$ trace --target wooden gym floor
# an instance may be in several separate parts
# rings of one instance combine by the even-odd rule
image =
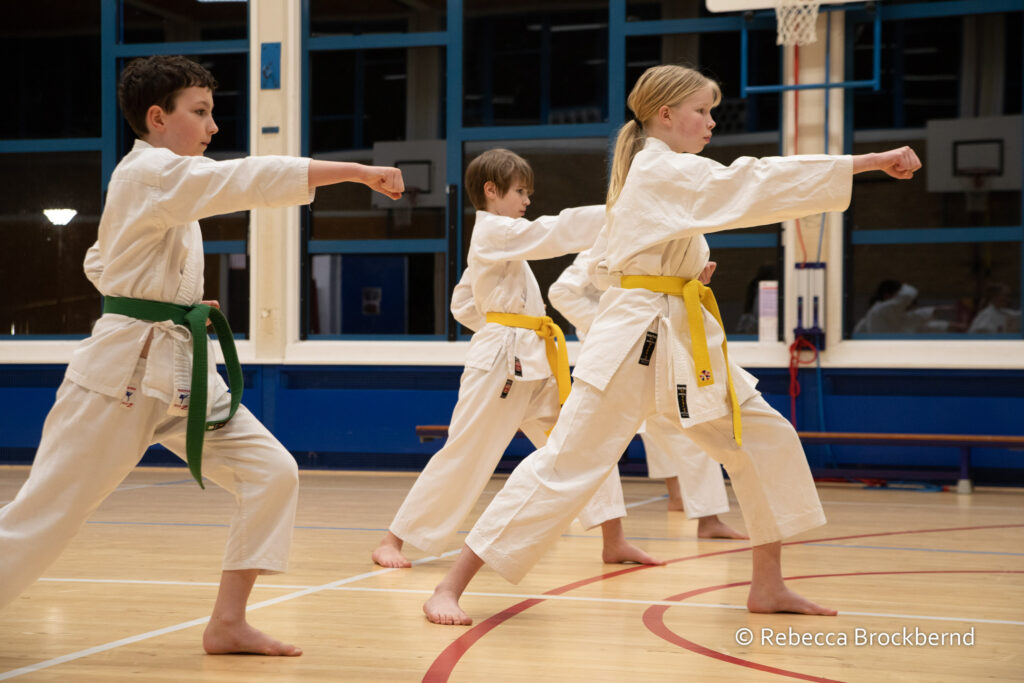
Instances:
[[[372,564],[369,556],[413,481],[415,474],[303,472],[290,573],[261,579],[253,593],[251,623],[306,650],[300,659],[203,655],[199,640],[214,599],[231,500],[215,486],[201,492],[182,469],[143,468],[135,471],[101,507],[46,576],[0,613],[0,677],[29,681],[421,681],[609,681],[922,680],[1024,680],[1024,489],[980,489],[972,495],[914,490],[876,490],[853,484],[821,484],[819,489],[830,524],[797,538],[783,550],[783,568],[792,588],[841,611],[836,618],[750,614],[743,608],[751,566],[748,542],[695,539],[696,523],[667,510],[662,482],[639,479],[623,481],[630,512],[624,527],[633,542],[670,563],[663,568],[602,565],[600,533],[571,528],[520,586],[510,585],[485,567],[461,603],[476,621],[471,628],[428,624],[419,608],[449,566],[457,547],[440,557],[426,557],[410,548],[413,570],[384,570]],[[0,503],[11,500],[28,473],[26,467],[0,467]],[[471,523],[503,482],[496,476],[473,513]],[[724,520],[743,526],[736,504]]]

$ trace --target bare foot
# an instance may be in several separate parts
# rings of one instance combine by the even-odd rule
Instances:
[[[717,515],[710,515],[710,516],[699,518],[698,523],[698,538],[748,539],[748,536],[734,529],[720,520]]]
[[[380,566],[390,568],[409,568],[413,565],[407,560],[401,552],[401,549],[403,544],[402,540],[389,531],[376,549],[372,552],[372,558],[375,563]]]
[[[626,564],[631,563],[660,566],[665,564],[665,561],[659,560],[637,547],[623,540],[622,542],[610,544],[605,542],[602,552],[602,559],[605,564]]]
[[[783,586],[779,589],[763,590],[757,590],[752,586],[748,597],[747,606],[749,611],[755,613],[779,613],[783,612],[813,615],[834,616],[838,614],[837,610],[823,607],[812,601],[807,599]]]
[[[472,625],[472,619],[459,607],[457,596],[439,588],[435,592],[423,605],[423,610],[428,620],[432,623],[446,625]]]
[[[676,511],[683,512],[684,508],[683,503],[681,498],[674,498],[670,496],[667,502],[667,511]]]
[[[302,650],[294,645],[283,643],[254,628],[244,621],[231,623],[211,619],[203,635],[203,648],[209,654],[258,654],[272,656],[298,656],[302,654]]]

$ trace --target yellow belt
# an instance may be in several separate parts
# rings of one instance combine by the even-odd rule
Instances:
[[[698,385],[702,387],[714,384],[714,378],[707,345],[707,339],[703,322],[702,307],[707,309],[725,330],[713,291],[698,280],[667,276],[623,275],[621,279],[621,287],[627,289],[641,288],[683,298],[687,315]],[[723,337],[722,349],[725,358],[728,392],[731,405],[734,437],[737,445],[742,446],[742,433],[739,403],[734,389],[728,360],[727,343]]]
[[[545,339],[547,358],[558,385],[560,405],[564,403],[570,393],[571,383],[565,337],[559,326],[548,316],[534,316],[496,312],[487,312],[486,317],[486,322],[499,324],[510,327],[522,328],[534,330],[539,336]]]

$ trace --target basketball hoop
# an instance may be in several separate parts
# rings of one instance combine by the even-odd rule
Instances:
[[[963,179],[965,198],[965,210],[970,214],[986,213],[988,209],[988,178],[999,175],[999,170],[986,167],[965,167],[957,170],[955,174]]]
[[[777,45],[795,46],[810,44],[817,41],[816,26],[820,0],[778,0],[775,9],[777,21]]]

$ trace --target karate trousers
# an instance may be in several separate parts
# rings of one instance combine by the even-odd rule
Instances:
[[[93,512],[135,467],[149,446],[159,442],[183,460],[186,456],[186,418],[167,415],[167,404],[136,391],[128,408],[119,399],[93,392],[65,379],[45,422],[42,437],[29,476],[13,501],[0,509],[0,606],[7,604],[34,582],[58,557]],[[222,569],[226,570],[257,569],[266,574],[286,571],[298,493],[298,471],[294,458],[243,405],[232,418],[222,429],[206,433],[203,454],[203,476],[234,495],[235,503]],[[139,387],[144,361],[140,361],[131,385]]]
[[[675,416],[655,415],[648,419],[639,431],[644,447],[649,477],[659,479],[678,478],[683,506],[687,519],[696,519],[729,512],[729,502],[720,463],[710,457],[694,444],[687,431],[682,428]]]
[[[543,445],[559,414],[557,383],[554,378],[526,381],[513,381],[505,398],[501,398],[508,378],[503,366],[499,365],[489,371],[466,367],[461,377],[458,399],[452,415],[446,443],[428,462],[404,500],[389,529],[398,538],[428,553],[440,554],[451,546],[453,538],[485,489],[509,443],[521,429],[536,447]],[[626,516],[620,479],[615,468],[608,468],[578,512],[580,523],[588,530],[608,520]]]
[[[571,522],[615,466],[619,456],[645,420],[655,414],[655,364],[639,365],[642,338],[626,357],[603,391],[578,379],[546,444],[523,460],[477,522],[465,541],[468,547],[508,581],[518,583]],[[743,447],[738,447],[733,439],[731,415],[686,428],[685,432],[699,448],[724,465],[729,474],[753,545],[768,544],[824,524],[825,518],[799,438],[792,426],[759,395],[742,403]]]

